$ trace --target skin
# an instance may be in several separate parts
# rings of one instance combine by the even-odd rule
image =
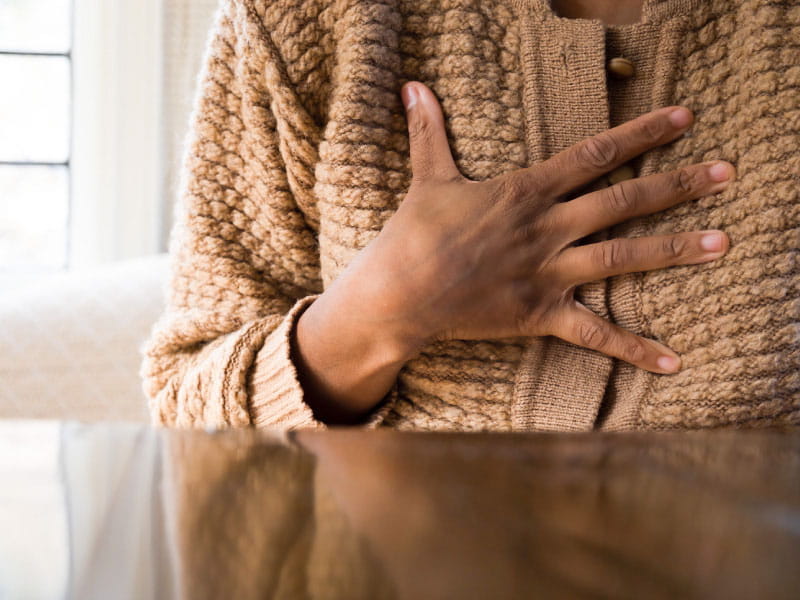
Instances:
[[[432,91],[420,82],[408,82],[400,89],[408,120],[412,181],[406,197],[375,239],[362,249],[328,289],[302,313],[292,334],[292,357],[306,401],[320,420],[332,424],[359,424],[391,388],[401,367],[431,342],[458,339],[470,340],[552,335],[664,375],[680,369],[680,358],[663,344],[634,334],[596,315],[573,297],[577,285],[619,274],[713,261],[728,252],[729,240],[722,230],[698,231],[638,238],[618,238],[598,243],[576,245],[584,236],[635,217],[655,213],[685,201],[721,192],[735,176],[734,166],[721,160],[691,165],[678,170],[632,179],[569,199],[572,193],[645,151],[676,139],[690,127],[693,115],[685,107],[664,107],[581,142],[540,163],[483,181],[471,181],[458,171],[449,148],[441,107]]]
[[[632,24],[640,21],[641,15],[642,0],[551,0],[551,7],[556,14],[562,17],[571,18],[598,19],[607,24],[619,25]]]

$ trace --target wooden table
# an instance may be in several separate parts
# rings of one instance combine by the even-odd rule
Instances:
[[[63,483],[68,573],[64,588],[75,598],[496,598],[800,598],[800,432],[771,430],[650,433],[534,434],[448,434],[336,429],[325,432],[198,432],[154,430],[143,426],[58,424],[58,479]],[[12,431],[7,423],[0,431],[0,441]]]

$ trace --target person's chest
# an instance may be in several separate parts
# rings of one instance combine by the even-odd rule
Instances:
[[[597,237],[627,237],[712,228],[724,229],[732,240],[729,255],[712,263],[620,276],[582,286],[578,297],[592,309],[636,333],[660,340],[682,355],[685,369],[673,376],[655,375],[554,338],[446,342],[433,344],[399,373],[401,402],[387,423],[400,427],[451,429],[612,429],[710,426],[744,422],[765,423],[798,419],[800,293],[796,268],[800,217],[796,179],[799,144],[797,50],[779,38],[797,12],[755,0],[740,3],[648,0],[640,24],[606,27],[601,22],[557,17],[544,0],[477,2],[401,3],[397,8],[367,3],[347,15],[366,35],[349,38],[340,59],[314,185],[320,216],[319,240],[322,282],[327,286],[384,225],[404,196],[411,181],[405,115],[397,92],[405,80],[419,80],[433,89],[442,104],[454,159],[464,175],[478,181],[540,161],[583,138],[663,105],[682,104],[693,110],[696,124],[681,141],[649,153],[612,177],[639,176],[717,157],[737,164],[738,180],[721,195],[704,198],[597,233]],[[571,404],[588,408],[577,418]]]

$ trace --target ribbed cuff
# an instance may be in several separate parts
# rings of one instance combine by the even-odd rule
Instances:
[[[327,425],[315,417],[310,407],[304,400],[304,393],[298,378],[297,370],[291,358],[291,339],[298,320],[302,313],[320,294],[300,298],[285,315],[277,327],[267,336],[262,347],[257,353],[249,382],[250,411],[253,425],[257,427],[274,427],[286,430],[301,429],[326,429]],[[369,416],[359,427],[370,429],[378,427],[388,414],[397,398],[397,381]]]
[[[319,295],[305,296],[297,301],[283,318],[276,329],[267,336],[262,347],[256,355],[250,380],[250,408],[253,425],[257,427],[278,427],[284,429],[314,428],[322,429],[326,427],[324,423],[316,419],[311,409],[304,401],[304,396],[295,366],[291,359],[291,335],[301,314]]]

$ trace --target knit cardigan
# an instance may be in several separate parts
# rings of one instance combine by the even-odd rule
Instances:
[[[170,244],[171,266],[166,308],[142,347],[141,377],[155,423],[173,426],[225,426],[325,427],[306,403],[291,356],[290,337],[299,316],[387,222],[405,196],[411,181],[407,122],[398,90],[409,79],[431,87],[442,106],[453,156],[463,176],[479,181],[542,161],[575,142],[658,107],[680,103],[694,111],[695,122],[686,135],[633,161],[637,177],[719,157],[737,166],[737,179],[724,191],[594,233],[594,240],[716,228],[726,231],[732,244],[726,256],[711,262],[616,276],[578,287],[577,297],[597,313],[640,335],[661,341],[682,355],[683,369],[674,375],[655,374],[551,336],[431,343],[403,366],[394,385],[363,426],[445,430],[601,430],[745,427],[800,423],[800,6],[788,0],[645,0],[640,23],[608,26],[597,20],[562,18],[543,0],[221,0],[208,41],[183,156],[183,167]],[[637,71],[628,81],[606,77],[606,61],[615,55],[630,59]]]

